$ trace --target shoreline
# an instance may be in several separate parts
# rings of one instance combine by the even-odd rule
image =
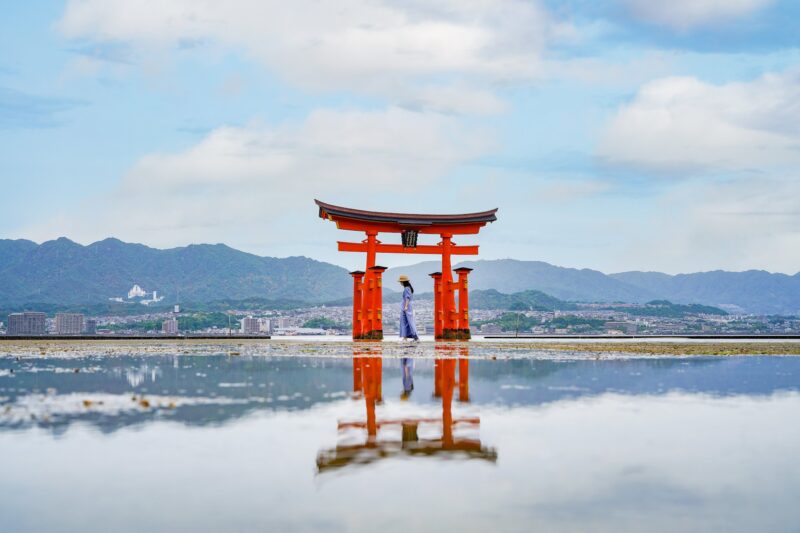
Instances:
[[[163,337],[83,338],[79,337],[61,338],[46,337],[16,338],[0,338],[0,357],[36,352],[41,355],[54,355],[61,353],[101,355],[105,346],[109,355],[118,355],[129,346],[131,352],[188,355],[201,355],[234,349],[233,353],[260,356],[293,356],[298,355],[351,357],[360,355],[395,356],[430,358],[465,357],[477,359],[498,359],[510,357],[533,358],[555,354],[564,355],[572,353],[582,356],[593,354],[608,354],[658,356],[800,355],[800,339],[734,341],[721,339],[691,340],[682,342],[671,339],[581,339],[571,342],[565,339],[477,339],[465,342],[436,342],[425,340],[418,343],[406,343],[394,340],[380,342],[354,341],[347,339],[284,337],[275,338],[255,337]]]

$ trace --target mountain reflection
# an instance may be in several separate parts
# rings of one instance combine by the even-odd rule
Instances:
[[[306,410],[330,404],[347,412],[354,396],[364,404],[359,427],[344,428],[346,445],[378,444],[391,437],[404,454],[425,453],[437,446],[443,449],[458,442],[471,451],[488,452],[482,448],[468,448],[467,441],[480,443],[478,425],[454,416],[453,406],[476,414],[485,405],[513,408],[612,393],[628,395],[659,395],[674,391],[712,395],[768,395],[778,391],[797,390],[800,382],[800,357],[655,357],[600,359],[580,354],[554,359],[532,351],[528,356],[509,359],[471,355],[466,351],[471,344],[409,345],[399,357],[383,357],[381,344],[353,344],[351,357],[302,356],[302,349],[287,349],[285,355],[249,356],[176,354],[130,355],[118,348],[112,353],[78,357],[0,355],[0,431],[40,426],[58,435],[75,422],[90,425],[105,433],[129,426],[167,420],[191,426],[221,425],[258,413]],[[375,409],[379,406],[393,418],[381,419]],[[366,430],[367,439],[355,434]]]
[[[432,417],[421,414],[407,414],[401,417],[377,418],[376,406],[383,403],[383,363],[380,347],[374,347],[370,350],[353,350],[353,400],[363,400],[365,408],[365,419],[354,421],[338,421],[338,429],[342,442],[332,449],[322,450],[318,453],[316,464],[319,473],[360,465],[367,465],[377,461],[401,456],[476,459],[495,462],[498,454],[494,449],[483,445],[479,437],[480,418],[476,416],[453,416],[453,397],[457,387],[459,402],[469,402],[469,349],[465,345],[458,348],[437,347],[437,357],[434,362],[433,397],[441,401],[441,416]],[[413,389],[414,358],[404,356],[400,361],[400,374],[402,386],[401,401],[408,400]],[[353,431],[361,433],[360,442],[350,443]],[[420,437],[420,427],[433,435]]]

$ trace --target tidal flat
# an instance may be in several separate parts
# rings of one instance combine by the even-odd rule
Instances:
[[[547,343],[482,341],[447,344],[362,343],[294,340],[222,341],[62,342],[30,341],[0,344],[0,529],[11,531],[171,531],[270,530],[293,531],[484,531],[576,530],[610,531],[790,531],[800,522],[800,425],[800,357],[763,354],[794,343]],[[744,356],[721,354],[732,347]]]
[[[453,354],[478,358],[498,358],[561,357],[574,355],[619,356],[680,356],[771,355],[800,355],[800,340],[791,339],[783,340],[744,341],[732,339],[687,340],[661,339],[611,339],[607,338],[566,340],[562,339],[518,339],[488,340],[479,338],[469,342],[439,342],[425,341],[417,343],[400,342],[393,339],[383,342],[352,342],[341,337],[288,337],[273,339],[242,339],[222,337],[218,339],[160,339],[156,337],[145,340],[50,340],[45,337],[34,340],[3,340],[0,336],[0,355],[24,357],[38,355],[42,356],[79,357],[98,353],[110,356],[130,354],[169,354],[202,355],[225,353],[233,355],[271,356],[313,355],[323,357],[349,357],[362,352],[379,351],[383,357],[446,357]]]

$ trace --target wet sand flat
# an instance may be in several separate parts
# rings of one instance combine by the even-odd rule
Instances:
[[[379,354],[384,357],[402,357],[431,358],[452,356],[482,358],[529,358],[599,355],[642,356],[718,356],[741,355],[800,355],[800,340],[735,341],[731,340],[691,340],[683,341],[648,339],[590,340],[562,341],[527,339],[490,340],[478,339],[468,342],[438,342],[426,341],[411,343],[389,340],[382,342],[353,342],[343,338],[322,337],[317,339],[301,338],[255,339],[222,338],[218,339],[193,339],[81,340],[54,340],[45,338],[34,340],[6,340],[0,344],[0,356],[68,356],[150,354],[208,355],[291,356],[342,357]]]

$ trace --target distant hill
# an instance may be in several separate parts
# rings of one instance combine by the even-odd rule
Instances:
[[[511,294],[503,294],[494,289],[472,291],[469,296],[470,307],[474,309],[496,309],[548,311],[559,310],[573,310],[578,308],[575,304],[561,300],[537,290],[528,290]]]
[[[562,300],[573,301],[595,301],[606,302],[621,301],[635,303],[641,303],[660,298],[660,294],[627,283],[613,278],[596,270],[565,268],[538,261],[524,261],[506,259],[498,260],[465,261],[454,266],[474,268],[469,278],[470,288],[474,290],[494,289],[505,294],[511,294],[529,290],[537,290]],[[405,273],[410,276],[415,287],[420,286],[419,292],[428,292],[433,285],[428,273],[440,270],[438,261],[429,261],[406,267],[390,269],[386,272],[387,286],[396,280],[399,274]]]
[[[562,310],[573,310],[578,308],[575,304],[558,299],[539,291],[533,290],[524,291],[511,294],[503,294],[494,289],[472,290],[469,295],[469,301],[471,309],[501,309],[522,311],[527,310],[545,311]],[[424,293],[417,296],[418,299],[427,300],[433,300],[433,293]],[[384,299],[387,300],[387,293],[384,293]],[[401,297],[398,292],[397,299]]]
[[[29,241],[0,240],[0,304],[5,307],[29,303],[79,304],[107,302],[110,297],[125,296],[134,283],[149,291],[156,290],[165,297],[165,302],[174,302],[180,294],[181,301],[200,302],[227,299],[263,298],[272,300],[287,299],[316,302],[344,297],[352,292],[351,279],[344,268],[302,257],[276,258],[258,256],[235,250],[222,244],[211,245],[203,244],[162,250],[109,238],[86,246],[62,238],[37,245]]]
[[[619,305],[608,308],[623,310],[630,315],[641,316],[676,318],[699,314],[724,316],[730,314],[724,310],[716,307],[699,304],[675,304],[666,300],[654,300],[641,306],[633,307],[620,307]]]
[[[771,273],[761,270],[752,270],[741,272],[718,271],[673,275],[654,272],[626,272],[609,275],[612,278],[638,288],[658,294],[674,302],[687,303],[700,303],[726,307],[731,311],[734,307],[751,313],[770,314],[800,314],[800,273],[793,276],[777,273]]]
[[[32,241],[26,240],[10,240],[0,239],[0,271],[13,264],[26,254],[37,247],[38,245]]]
[[[494,289],[502,293],[511,294],[528,290],[537,290],[562,300],[584,302],[616,302],[643,303],[660,299],[682,304],[699,304],[720,307],[729,311],[768,314],[800,314],[800,273],[793,276],[763,271],[732,272],[720,271],[675,275],[652,272],[629,272],[607,275],[596,270],[564,268],[537,261],[506,260],[463,261],[454,266],[465,266],[475,269],[470,275],[470,287],[474,290]],[[418,291],[429,292],[433,284],[428,274],[439,269],[439,262],[431,261],[387,270],[385,275],[389,286],[401,273],[409,275]]]
[[[86,246],[61,238],[40,244],[25,240],[0,240],[0,309],[18,308],[29,304],[52,305],[102,304],[112,297],[125,296],[134,283],[149,291],[156,290],[165,297],[164,304],[179,300],[199,304],[217,301],[263,300],[290,307],[296,302],[349,304],[352,292],[352,281],[346,269],[304,257],[272,258],[245,253],[221,244],[203,244],[162,250],[109,238]],[[733,272],[717,271],[673,276],[654,272],[627,272],[608,275],[595,270],[558,267],[544,262],[507,260],[462,261],[456,265],[473,268],[470,281],[472,307],[568,309],[568,302],[618,302],[643,303],[655,300],[668,300],[677,304],[698,304],[753,313],[774,314],[800,314],[800,273],[792,276],[761,271]],[[432,281],[428,274],[441,269],[437,260],[389,270],[384,275],[384,290],[397,291],[400,287],[396,281],[399,274],[408,274],[420,298],[432,291]]]

